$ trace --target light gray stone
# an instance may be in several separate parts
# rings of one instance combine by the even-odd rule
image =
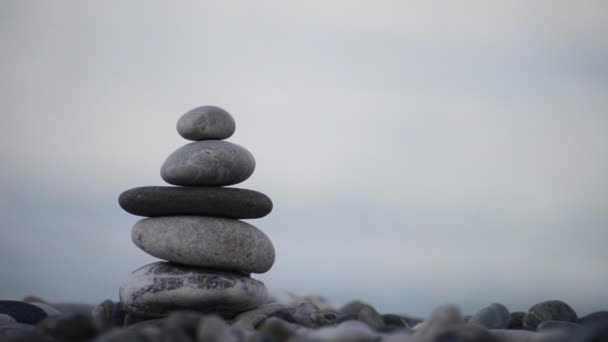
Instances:
[[[237,184],[249,178],[255,170],[256,163],[252,154],[242,146],[224,141],[209,140],[194,142],[183,146],[172,153],[166,160],[161,168],[161,176],[167,183],[184,186],[199,186],[203,185],[214,186],[221,186]]]
[[[498,303],[494,303],[484,308],[483,308],[474,314],[469,321],[469,323],[476,324],[483,326],[489,329],[504,329],[508,327],[511,318],[509,310],[502,304]]]
[[[450,305],[446,305],[434,309],[426,320],[414,327],[416,336],[418,337],[430,339],[437,337],[451,326],[455,325],[464,324],[464,320],[460,311],[457,307]]]
[[[196,141],[203,140],[221,140],[229,138],[235,132],[236,126],[234,118],[228,112],[221,108],[214,106],[202,106],[193,109],[184,114],[178,121],[177,126],[177,131],[183,138]]]
[[[193,310],[198,312],[219,314],[228,317],[232,317],[242,312],[254,309],[267,301],[267,289],[263,283],[246,276],[227,272],[180,265],[164,262],[157,262],[145,266],[133,272],[127,280],[121,287],[119,292],[121,301],[128,311],[136,315],[151,317],[159,317],[167,315],[170,311],[181,310]]]
[[[523,330],[492,329],[488,331],[495,337],[500,338],[500,342],[565,342],[570,340],[567,335],[560,331],[538,332]]]
[[[261,231],[255,227],[245,222],[230,219],[198,216],[176,216],[168,217],[145,218],[136,223],[132,231],[132,238],[134,243],[143,250],[153,256],[166,260],[187,265],[215,268],[250,273],[263,273],[269,270],[274,263],[275,255],[274,247],[268,237]]]
[[[337,341],[350,342],[354,341],[365,342],[377,341],[381,336],[372,331],[369,326],[362,322],[358,321],[347,321],[334,326],[328,326],[318,329],[313,330],[305,337],[307,337],[313,340],[324,341]]]
[[[253,310],[248,311],[240,314],[235,318],[232,326],[244,329],[253,330],[264,320],[276,312],[282,310],[292,308],[291,306],[286,305],[279,303],[269,303],[261,306]]]

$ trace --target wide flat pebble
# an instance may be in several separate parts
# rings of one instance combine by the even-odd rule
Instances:
[[[214,313],[226,316],[233,316],[239,313],[253,309],[267,302],[268,294],[264,284],[247,276],[232,273],[186,266],[163,262],[157,262],[145,266],[133,272],[127,280],[121,287],[119,292],[121,301],[130,313],[143,316],[163,316],[174,310],[194,310],[203,313]]]
[[[199,216],[177,216],[173,217],[165,217],[149,218],[138,221],[133,228],[132,233],[133,242],[147,253],[158,258],[186,265],[197,266],[250,273],[264,273],[272,267],[275,257],[275,252],[272,243],[264,233],[255,227],[245,222],[230,219]]]

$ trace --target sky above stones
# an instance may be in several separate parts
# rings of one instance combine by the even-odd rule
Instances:
[[[582,313],[606,307],[608,242],[608,30],[606,1],[461,1],[458,5],[425,1],[234,1],[211,2],[197,1],[14,1],[0,2],[0,101],[2,105],[0,195],[0,297],[10,299],[33,293],[54,301],[99,302],[106,298],[117,299],[117,288],[132,270],[154,260],[131,243],[129,231],[138,218],[122,211],[116,202],[120,192],[135,186],[164,184],[158,173],[163,160],[185,142],[174,129],[178,118],[189,109],[206,103],[221,106],[233,114],[238,126],[231,140],[249,149],[257,159],[257,170],[242,186],[264,192],[274,200],[275,210],[266,218],[249,221],[270,235],[278,255],[272,271],[259,276],[280,299],[288,292],[322,294],[338,305],[352,299],[365,299],[382,310],[423,315],[439,304],[455,303],[468,312],[498,300],[514,311],[547,299],[564,299]]]

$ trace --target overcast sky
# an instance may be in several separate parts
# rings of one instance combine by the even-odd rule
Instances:
[[[581,313],[607,308],[608,288],[608,62],[608,1],[462,1],[458,2],[412,1],[50,1],[0,0],[0,101],[2,108],[0,143],[0,298],[14,298],[34,293],[53,301],[99,302],[106,298],[118,299],[118,287],[133,269],[155,260],[132,244],[129,231],[138,218],[122,211],[116,201],[121,192],[132,187],[164,184],[159,173],[163,160],[185,142],[174,129],[179,116],[193,107],[211,103],[232,112],[238,127],[231,140],[251,150],[258,163],[253,176],[239,186],[262,191],[272,198],[276,208],[267,218],[248,221],[267,233],[275,245],[278,259],[269,273],[257,276],[281,299],[288,292],[323,295],[339,305],[351,299],[364,299],[382,310],[424,315],[437,305],[454,302],[467,313],[498,300],[513,310],[524,310],[540,300],[563,299]]]

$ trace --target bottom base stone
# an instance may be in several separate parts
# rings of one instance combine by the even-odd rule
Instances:
[[[212,313],[227,317],[232,317],[239,313],[253,309],[267,302],[268,298],[267,290],[264,284],[245,275],[234,273],[176,264],[168,262],[156,262],[142,267],[134,271],[124,284],[120,288],[119,294],[121,301],[129,312],[135,315],[143,317],[162,317],[175,310],[191,310],[206,313]]]

